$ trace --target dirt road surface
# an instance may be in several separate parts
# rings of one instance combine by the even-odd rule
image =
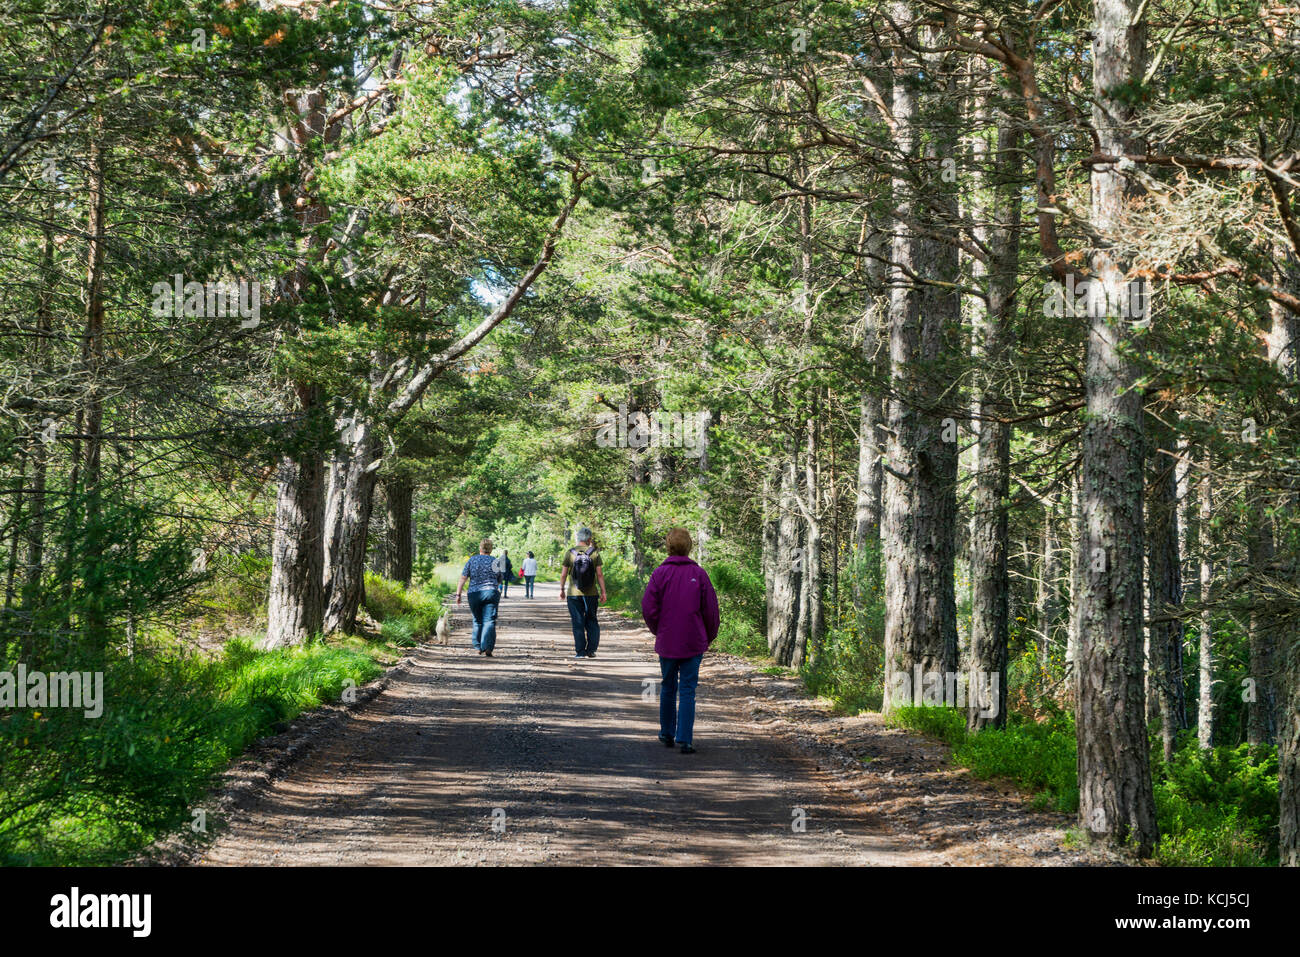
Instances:
[[[832,774],[829,765],[785,731],[757,719],[745,685],[735,679],[735,659],[706,657],[702,671],[693,756],[666,748],[657,741],[657,663],[648,632],[602,609],[602,637],[596,659],[575,660],[567,610],[554,584],[538,584],[533,600],[516,588],[502,603],[495,657],[483,658],[469,647],[468,606],[459,606],[450,643],[420,647],[410,668],[328,740],[320,743],[232,819],[198,861],[203,864],[343,865],[664,864],[924,865],[950,862],[933,841],[891,825]]]

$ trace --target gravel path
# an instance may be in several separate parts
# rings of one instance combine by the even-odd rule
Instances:
[[[410,668],[328,740],[320,743],[234,817],[198,861],[204,864],[357,865],[454,864],[758,864],[918,865],[949,863],[931,839],[893,825],[844,785],[818,751],[755,711],[751,676],[737,677],[738,659],[707,657],[702,670],[694,756],[667,749],[658,742],[656,684],[658,667],[649,633],[603,610],[601,646],[596,659],[574,660],[567,612],[554,585],[539,584],[531,601],[518,590],[503,602],[495,657],[483,658],[468,647],[468,606],[460,606],[449,646],[422,645]]]

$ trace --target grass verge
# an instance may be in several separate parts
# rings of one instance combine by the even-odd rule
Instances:
[[[1242,746],[1201,749],[1191,737],[1181,741],[1172,761],[1166,765],[1153,741],[1152,769],[1160,838],[1153,857],[1165,866],[1271,866],[1277,864],[1277,759],[1275,749]],[[1038,722],[1012,714],[1008,728],[968,732],[964,710],[944,707],[902,707],[887,717],[888,724],[934,737],[952,746],[952,760],[981,779],[1002,778],[1034,792],[1035,807],[1075,814],[1079,807],[1076,734],[1073,717],[1059,710]]]

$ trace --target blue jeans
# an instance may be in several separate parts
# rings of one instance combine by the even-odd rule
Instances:
[[[525,576],[526,597],[534,597],[534,586],[535,576]]]
[[[692,743],[697,687],[702,655],[679,659],[660,657],[662,680],[660,691],[660,714],[661,734],[666,737],[672,737],[676,742],[688,745]],[[680,709],[677,703],[680,694]]]
[[[495,645],[496,635],[496,620],[500,596],[495,588],[485,588],[468,593],[468,601],[474,624],[471,635],[472,645],[475,650],[492,651]]]
[[[599,601],[597,596],[567,597],[568,610],[570,614],[575,644],[575,650],[577,655],[595,655],[599,641],[600,631],[597,616]]]
[[[508,594],[508,588],[510,581],[508,574],[501,579],[501,593],[502,597],[506,597]]]

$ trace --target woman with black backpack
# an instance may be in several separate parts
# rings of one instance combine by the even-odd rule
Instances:
[[[503,549],[502,555],[496,559],[496,569],[498,573],[498,586],[501,593],[501,597],[504,598],[508,596],[508,589],[513,571],[513,567],[508,554],[508,550]]]
[[[575,658],[594,658],[599,641],[598,604],[606,602],[607,598],[600,553],[593,545],[591,529],[582,526],[577,532],[577,547],[569,549],[565,556],[560,581],[560,598],[567,601],[572,623],[575,646]]]

